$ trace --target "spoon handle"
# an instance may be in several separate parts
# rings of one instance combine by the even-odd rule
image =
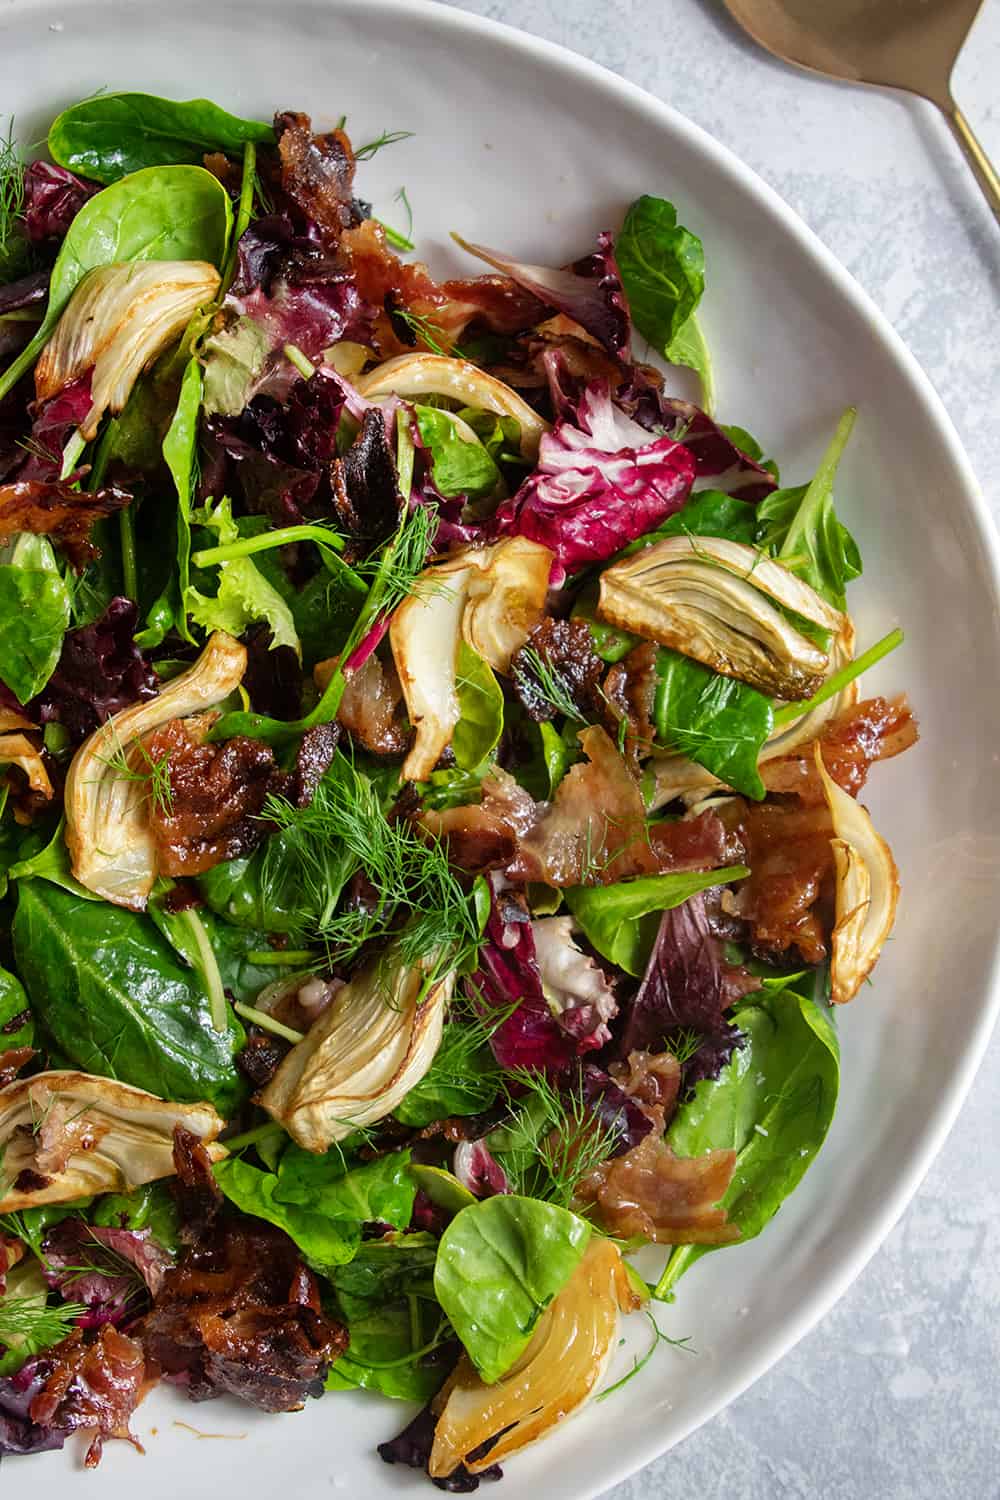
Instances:
[[[950,126],[996,219],[1000,224],[1000,177],[957,104],[952,99],[944,112]]]

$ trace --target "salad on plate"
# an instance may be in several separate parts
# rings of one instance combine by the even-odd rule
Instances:
[[[571,264],[551,268],[455,237],[479,273],[442,282],[411,258],[414,213],[402,187],[385,223],[355,191],[355,167],[401,133],[353,147],[342,122],[321,134],[302,113],[245,121],[210,103],[106,92],[68,108],[50,126],[47,159],[24,161],[9,130],[0,159],[0,1456],[38,1454],[84,1432],[89,1467],[110,1438],[131,1441],[134,1408],[157,1380],[196,1402],[226,1395],[273,1414],[358,1387],[411,1405],[378,1453],[464,1493],[581,1407],[639,1375],[665,1335],[657,1317],[698,1258],[757,1236],[818,1155],[835,1110],[839,1070],[835,1012],[865,985],[893,924],[899,886],[891,852],[859,799],[871,768],[917,740],[907,700],[864,695],[860,677],[903,639],[857,640],[845,597],[862,555],[833,505],[836,474],[856,413],[842,414],[815,475],[791,483],[753,436],[715,415],[709,354],[696,317],[704,282],[703,248],[666,199],[644,195]],[[650,1342],[623,1372],[614,1365],[623,1316],[646,1316]]]

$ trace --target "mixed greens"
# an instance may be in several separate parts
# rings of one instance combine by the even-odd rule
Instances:
[[[297,1410],[308,1397],[360,1387],[422,1407],[380,1456],[425,1470],[441,1488],[468,1491],[608,1384],[622,1314],[644,1308],[660,1343],[655,1313],[697,1258],[761,1232],[820,1151],[837,1103],[839,1054],[832,1006],[854,998],[889,936],[899,888],[891,853],[857,798],[872,764],[912,745],[917,729],[904,699],[859,698],[857,679],[903,639],[897,629],[858,652],[846,595],[862,557],[833,505],[838,467],[856,415],[845,412],[813,479],[788,488],[752,436],[715,418],[708,350],[696,316],[706,279],[702,245],[666,199],[645,195],[580,259],[553,269],[455,238],[490,274],[441,282],[409,260],[415,208],[400,189],[405,234],[355,195],[355,165],[406,132],[353,148],[343,125],[318,135],[303,114],[243,121],[211,103],[109,92],[71,106],[52,123],[46,160],[22,161],[11,129],[0,154],[0,1456],[47,1451],[86,1431],[90,1466],[159,1376],[200,1400],[228,1392],[268,1412]],[[667,391],[698,380],[701,405]]]

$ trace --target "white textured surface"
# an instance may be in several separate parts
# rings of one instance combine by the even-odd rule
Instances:
[[[714,0],[671,0],[657,5],[626,0],[461,0],[461,7],[515,25],[580,51],[664,99],[710,131],[777,188],[859,280],[910,345],[937,387],[965,442],[995,516],[1000,516],[1000,231],[986,210],[943,123],[929,106],[887,92],[836,85],[784,67],[746,43]],[[662,1496],[694,1496],[704,1500],[994,1500],[1000,1492],[1000,1162],[995,1144],[1000,1112],[1000,1036],[996,1037],[957,1125],[919,1194],[875,1261],[820,1327],[724,1414],[604,1499],[657,1500]],[[956,95],[994,160],[1000,162],[1000,0],[988,0],[956,72]],[[657,181],[649,190],[669,192],[669,181]]]

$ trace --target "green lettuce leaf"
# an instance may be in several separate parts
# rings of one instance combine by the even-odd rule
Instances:
[[[658,930],[660,913],[680,905],[699,891],[746,877],[750,871],[741,865],[708,872],[678,872],[638,878],[605,887],[577,887],[564,891],[565,901],[588,940],[602,955],[633,976],[640,977],[643,973]]]

